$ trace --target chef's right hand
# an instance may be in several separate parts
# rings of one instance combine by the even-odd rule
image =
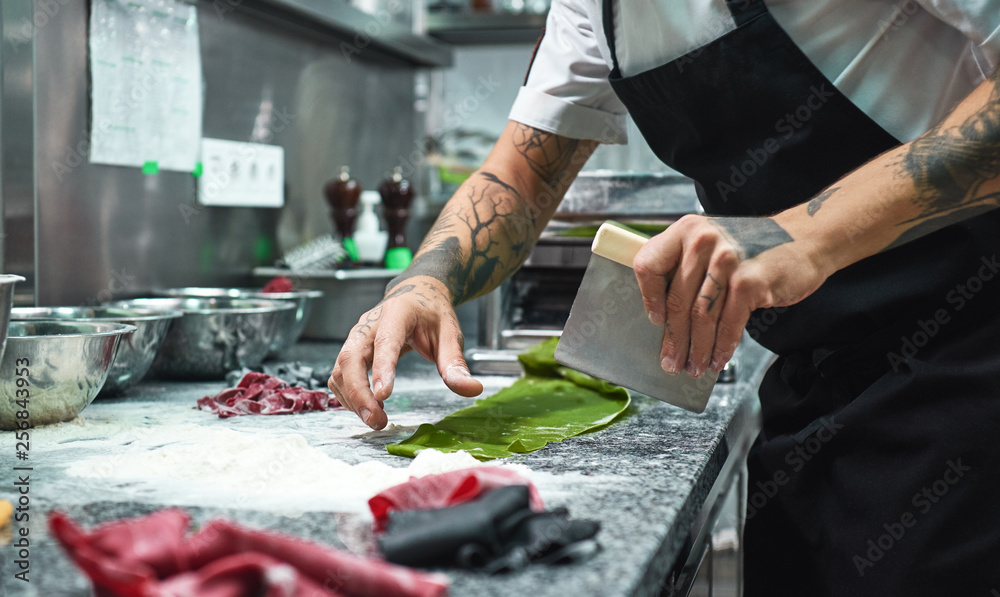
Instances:
[[[360,318],[338,355],[328,386],[344,406],[356,414],[372,429],[383,429],[388,421],[382,404],[392,393],[397,361],[402,354],[414,350],[429,361],[436,363],[439,373],[447,386],[456,393],[470,398],[483,392],[483,384],[472,378],[463,356],[464,341],[448,290],[439,280],[428,276],[416,276],[397,283],[378,304]],[[372,371],[371,386],[368,375]]]

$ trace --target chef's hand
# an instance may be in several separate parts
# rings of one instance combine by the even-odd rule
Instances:
[[[671,374],[685,370],[690,376],[699,377],[709,370],[720,371],[734,354],[750,315],[756,309],[790,305],[802,300],[817,289],[828,276],[828,269],[809,242],[795,239],[772,217],[709,217],[684,216],[665,231],[649,240],[636,256],[634,267],[648,316],[655,325],[666,324],[660,357],[663,369]]]
[[[440,281],[427,276],[415,276],[401,282],[390,290],[380,303],[360,318],[338,355],[328,386],[344,406],[356,414],[373,429],[383,429],[388,421],[382,404],[392,392],[397,361],[401,355],[413,350],[428,360],[435,363],[444,382],[454,392],[468,398],[482,393],[483,385],[471,377],[463,356],[464,340],[448,292]],[[370,370],[372,374],[371,386],[367,375]]]

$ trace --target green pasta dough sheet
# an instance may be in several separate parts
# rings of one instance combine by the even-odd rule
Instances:
[[[480,460],[490,460],[538,450],[551,442],[558,441],[607,425],[628,408],[631,398],[625,389],[557,364],[553,356],[557,339],[551,339],[518,357],[527,374],[508,387],[491,396],[477,401],[474,405],[451,414],[435,424],[421,424],[412,436],[396,444],[387,445],[387,449],[391,454],[412,457],[420,450],[430,448],[445,452],[464,450]]]

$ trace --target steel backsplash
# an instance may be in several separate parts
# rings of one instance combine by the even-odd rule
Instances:
[[[372,48],[345,54],[338,37],[271,19],[239,3],[198,2],[205,89],[204,136],[282,145],[286,155],[286,206],[282,209],[200,207],[195,203],[195,178],[175,171],[143,176],[139,169],[90,164],[85,156],[89,135],[89,83],[87,50],[88,2],[52,3],[43,20],[40,5],[34,8],[35,29],[13,54],[5,26],[3,53],[2,140],[7,270],[30,278],[20,289],[35,287],[36,296],[23,295],[18,304],[59,305],[92,304],[115,297],[143,295],[153,288],[198,285],[247,285],[252,267],[269,264],[285,249],[331,231],[321,187],[345,163],[366,188],[374,188],[383,175],[414,152],[418,131],[414,106],[414,67],[410,62],[382,55]],[[31,3],[4,3],[4,22],[10,24],[12,6]],[[33,16],[18,15],[22,24]]]

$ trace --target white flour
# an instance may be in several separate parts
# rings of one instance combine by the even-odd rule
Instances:
[[[224,493],[228,504],[238,507],[269,500],[303,508],[306,502],[339,503],[354,510],[363,508],[368,498],[389,487],[406,482],[409,478],[485,465],[465,452],[447,454],[432,450],[423,450],[405,467],[393,467],[382,462],[370,461],[352,465],[329,456],[299,434],[277,436],[197,427],[185,429],[166,446],[163,435],[136,439],[118,453],[90,458],[73,463],[67,469],[68,474],[79,477],[127,481],[129,487],[155,486],[162,489],[165,484],[177,490],[188,485],[187,495],[193,498],[192,487],[214,505],[221,505],[211,496]],[[528,467],[513,466],[524,475]]]

